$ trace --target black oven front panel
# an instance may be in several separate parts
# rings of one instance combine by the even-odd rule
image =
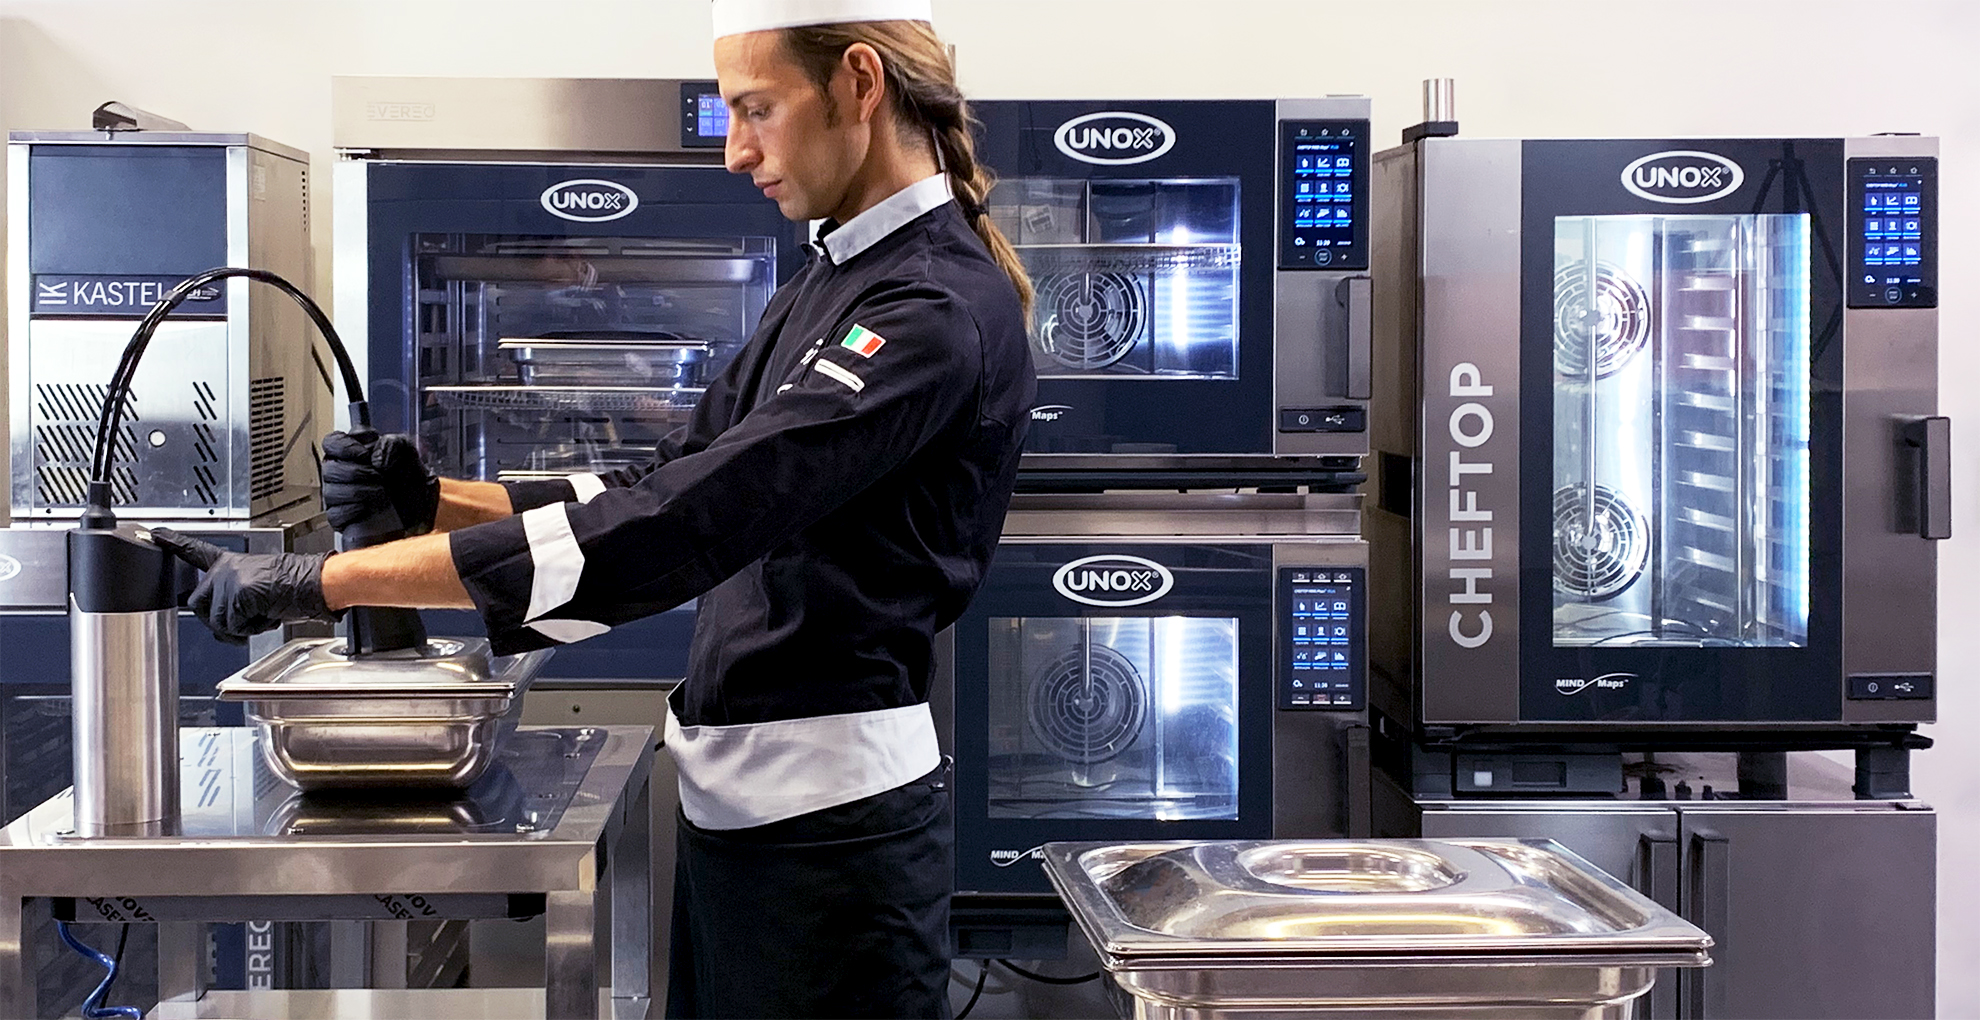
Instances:
[[[1365,607],[1366,578],[1362,568],[1300,566],[1279,568],[1279,679],[1277,700],[1280,710],[1360,711],[1366,707]]]
[[[1267,543],[1005,543],[972,605],[954,627],[957,889],[985,893],[1048,893],[1038,848],[1051,841],[1268,838],[1272,835],[1277,611],[1273,546]]]

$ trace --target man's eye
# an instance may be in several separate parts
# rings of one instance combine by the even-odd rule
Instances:
[[[745,109],[745,116],[753,120],[763,120],[767,118],[769,111],[767,107],[757,107]]]

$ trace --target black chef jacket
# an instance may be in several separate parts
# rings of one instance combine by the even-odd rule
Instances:
[[[941,175],[911,186],[817,239],[810,263],[774,294],[753,337],[645,468],[509,486],[517,516],[452,533],[452,558],[499,654],[575,641],[701,596],[687,680],[670,698],[666,740],[679,768],[684,811],[695,824],[716,830],[763,824],[893,789],[928,772],[940,760],[928,707],[933,636],[960,616],[981,580],[1000,536],[1036,385],[1017,293],[951,199]]]

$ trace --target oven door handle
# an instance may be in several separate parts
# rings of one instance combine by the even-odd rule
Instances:
[[[1336,288],[1336,301],[1346,308],[1347,326],[1344,339],[1346,375],[1344,396],[1349,399],[1366,400],[1370,398],[1371,383],[1372,331],[1372,277],[1365,275],[1357,275],[1342,279]]]
[[[1951,539],[1951,493],[1950,418],[1943,416],[1929,416],[1906,421],[1902,427],[1902,439],[1916,459],[1917,491],[1913,497],[1917,506],[1916,518],[1919,537],[1929,540]]]

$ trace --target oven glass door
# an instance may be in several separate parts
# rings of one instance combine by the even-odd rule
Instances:
[[[1801,647],[1808,639],[1810,534],[1809,527],[1809,219],[1807,215],[1565,216],[1555,219],[1553,492],[1555,646]]]
[[[1048,889],[1033,850],[1054,840],[1269,837],[1270,833],[1270,727],[1272,707],[1272,548],[1261,545],[1077,545],[1006,543],[972,609],[956,626],[958,888],[976,891],[1043,892]]]
[[[1840,146],[1834,142],[1742,142],[1660,146],[1653,142],[1528,143],[1525,222],[1526,321],[1522,460],[1525,576],[1550,579],[1526,589],[1528,660],[1549,667],[1523,671],[1522,718],[1612,721],[1785,720],[1835,718],[1840,711],[1839,626],[1841,280],[1831,245],[1842,236]],[[1653,199],[1620,201],[1613,171],[1602,199],[1559,181],[1634,159],[1642,163],[1626,180]],[[1722,181],[1732,191],[1715,202],[1683,190],[1693,179]],[[1722,160],[1710,176],[1690,166],[1701,149]]]
[[[1029,177],[1002,180],[988,197],[992,218],[1014,245],[1035,287],[1036,299],[1030,329],[1035,370],[1042,379],[1101,376],[1114,379],[1238,379],[1240,181],[1233,177],[1203,180],[1105,180]]]
[[[1031,276],[1037,295],[1030,331],[1039,391],[1026,446],[1028,454],[1255,455],[1273,451],[1273,352],[1277,123],[1274,105],[1267,101],[994,101],[971,104],[982,123],[978,157],[1000,177],[984,204]]]
[[[510,234],[424,233],[411,237],[418,385],[423,403],[419,435],[422,452],[452,476],[496,482],[645,465],[659,439],[686,421],[709,381],[726,367],[755,329],[776,282],[776,238],[744,235],[689,238],[567,237]]]
[[[775,289],[802,265],[797,229],[743,177],[716,167],[664,167],[379,162],[367,168],[367,206],[370,399],[378,429],[414,433],[426,461],[445,476],[492,480],[604,470],[649,460],[654,443],[685,419],[704,387],[750,336]],[[560,649],[545,668],[545,677],[650,680],[684,676],[694,613],[693,603]],[[425,612],[430,633],[480,634],[480,616],[470,612]]]

